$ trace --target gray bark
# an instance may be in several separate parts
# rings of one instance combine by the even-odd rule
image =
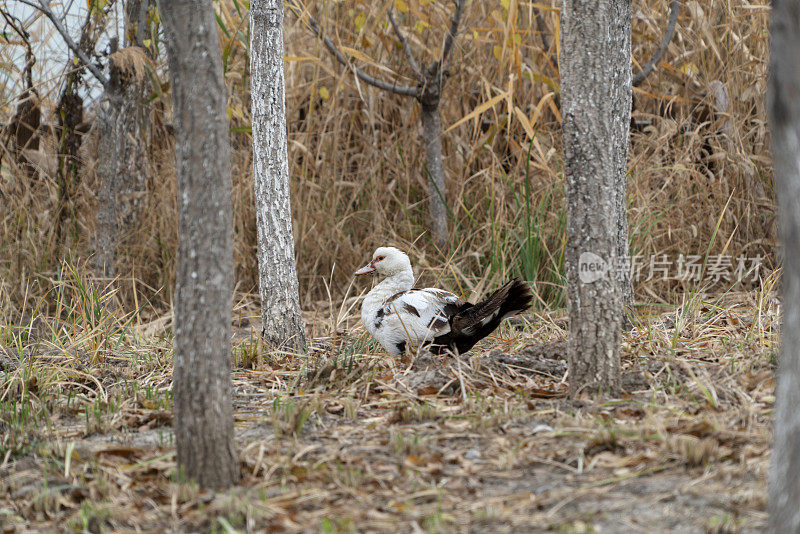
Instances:
[[[98,179],[99,183],[94,265],[95,274],[98,278],[109,280],[115,277],[116,248],[121,238],[131,230],[138,219],[145,202],[148,167],[144,96],[145,80],[137,78],[134,69],[112,56],[109,65],[109,75],[97,116],[98,142]],[[125,4],[126,20],[126,46],[141,46],[144,39],[146,27],[146,9],[149,3],[138,0],[127,0]]]
[[[174,317],[175,327],[173,387],[177,462],[184,475],[206,488],[227,487],[238,479],[238,465],[233,443],[233,420],[231,399],[230,346],[233,281],[233,246],[230,150],[226,105],[227,92],[223,76],[220,46],[210,0],[173,0],[160,2],[171,76],[175,126],[176,168],[178,180],[179,241]]]
[[[623,227],[625,199],[625,171],[631,104],[631,0],[565,0],[561,15],[561,77],[563,145],[567,186],[567,250],[566,263],[570,325],[568,352],[570,391],[573,396],[586,392],[618,393],[620,368],[619,351],[623,293],[616,273],[621,265],[619,240]],[[594,263],[601,267],[596,276],[587,268]]]
[[[627,330],[633,327],[634,301],[633,286],[630,269],[629,231],[627,205],[627,159],[630,131],[630,122],[631,104],[628,103],[625,125],[618,124],[619,134],[623,136],[621,143],[614,147],[614,159],[616,176],[614,191],[616,195],[617,230],[616,246],[617,252],[617,263],[612,271],[619,285],[620,296],[622,305],[621,314],[621,328]]]
[[[147,18],[147,11],[151,4],[151,0],[125,0],[125,23],[126,41],[136,46],[142,47],[146,38],[148,33]]]
[[[622,307],[621,328],[628,330],[633,327],[632,317],[635,311],[634,304],[634,295],[630,269],[629,230],[627,212],[627,176],[624,168],[621,177],[616,185],[617,199],[617,259],[617,267],[614,272],[618,282]]]
[[[279,0],[253,0],[250,7],[251,27],[251,57],[253,162],[257,219],[259,279],[262,317],[262,334],[268,346],[301,352],[305,351],[306,342],[299,301],[299,287],[296,268],[291,212],[285,104],[283,45],[283,2]]]
[[[435,107],[422,105],[421,116],[423,131],[423,138],[426,154],[426,166],[428,175],[426,177],[429,181],[429,208],[432,236],[437,246],[444,249],[448,241],[446,195],[445,177],[443,163],[441,133],[441,123],[437,102]]]
[[[116,249],[121,237],[130,231],[142,210],[146,197],[146,189],[148,162],[143,123],[142,82],[124,80],[125,73],[112,66],[110,80],[97,114],[98,142],[98,178],[99,184],[97,222],[94,263],[96,276],[103,279],[112,279],[115,275]]]
[[[775,0],[772,5],[770,76],[768,86],[768,112],[771,131],[776,193],[779,211],[779,228],[783,251],[782,300],[784,309],[781,346],[776,393],[773,448],[769,481],[769,531],[777,533],[800,532],[800,422],[800,305],[800,211],[796,208],[800,202],[800,92],[800,3],[788,0]]]

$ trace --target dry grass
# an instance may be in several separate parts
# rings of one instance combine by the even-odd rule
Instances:
[[[557,12],[542,8],[537,28],[533,5],[512,1],[507,6],[475,2],[468,8],[440,113],[446,129],[494,97],[498,101],[475,118],[447,131],[444,142],[453,233],[449,250],[436,250],[427,235],[424,173],[417,103],[356,84],[350,72],[333,65],[325,51],[291,15],[287,15],[287,96],[294,221],[302,301],[308,310],[331,295],[339,299],[349,283],[349,273],[379,244],[394,243],[411,251],[424,283],[437,279],[465,293],[478,292],[517,272],[533,283],[542,307],[563,305],[563,182],[555,57]],[[686,2],[675,37],[658,70],[635,93],[634,130],[631,138],[629,200],[632,251],[636,254],[721,254],[765,257],[767,270],[776,268],[773,200],[764,107],[768,3],[730,0],[710,3]],[[52,287],[42,277],[52,277],[64,256],[79,261],[90,254],[96,189],[91,143],[85,143],[84,176],[73,199],[76,216],[67,222],[64,243],[55,243],[50,219],[59,198],[55,178],[46,171],[30,181],[5,156],[0,191],[0,248],[9,251],[0,263],[6,307],[29,306]],[[120,248],[120,297],[129,310],[145,300],[168,308],[174,277],[176,241],[175,181],[171,140],[156,134],[146,212]],[[247,62],[247,12],[232,0],[218,4],[232,127],[237,288],[244,293],[254,293],[257,277],[249,125]],[[397,73],[397,79],[408,83],[408,69],[370,4],[321,3],[310,6],[341,45],[355,48]],[[449,15],[441,3],[432,3],[399,18],[420,60],[431,61],[441,42],[441,26]],[[634,57],[642,64],[660,40],[667,13],[665,2],[653,0],[637,4],[634,15]],[[641,282],[636,289],[642,299],[676,303],[692,286],[674,280]],[[708,89],[721,80],[731,97],[728,112],[718,114]],[[52,159],[54,140],[46,139],[42,160]],[[169,108],[168,95],[158,90],[155,103]],[[426,31],[414,29],[419,21],[431,25]],[[526,173],[527,149],[531,148],[530,173]],[[362,68],[390,77],[361,61]],[[158,123],[170,120],[168,115],[153,118]],[[43,95],[45,109],[53,104]]]
[[[171,330],[112,313],[92,314],[104,304],[94,296],[64,311],[67,321],[39,316],[31,325],[3,329],[0,349],[5,379],[0,395],[0,487],[0,517],[13,531],[282,531],[291,532],[418,531],[439,532],[549,530],[565,532],[703,530],[709,532],[753,531],[763,527],[779,310],[773,294],[733,293],[722,300],[697,298],[667,311],[637,316],[638,327],[623,335],[623,396],[591,402],[565,399],[564,318],[559,314],[535,315],[500,332],[462,360],[422,355],[413,361],[395,360],[371,349],[354,313],[314,323],[319,330],[307,357],[264,353],[248,323],[259,321],[255,306],[238,307],[233,352],[236,437],[242,476],[239,486],[219,493],[204,492],[177,479],[171,420]],[[58,286],[68,298],[82,286],[80,271]]]

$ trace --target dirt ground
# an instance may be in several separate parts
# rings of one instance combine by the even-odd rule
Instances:
[[[748,293],[718,299],[698,298],[677,308],[642,311],[622,341],[623,393],[617,398],[567,399],[564,314],[532,314],[459,359],[426,354],[396,360],[375,349],[357,327],[314,339],[312,353],[303,357],[264,353],[249,326],[239,326],[234,343],[234,404],[241,477],[238,487],[215,494],[178,481],[171,425],[170,335],[141,336],[115,345],[57,347],[47,342],[5,343],[2,408],[3,456],[0,471],[0,532],[534,532],[758,532],[764,528],[779,305],[773,295]]]

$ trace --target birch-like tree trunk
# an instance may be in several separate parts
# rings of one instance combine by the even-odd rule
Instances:
[[[800,532],[800,392],[800,212],[797,207],[800,202],[800,91],[800,4],[792,0],[773,0],[772,11],[770,75],[768,87],[768,111],[771,131],[776,193],[779,211],[779,228],[783,251],[782,300],[784,310],[777,384],[774,426],[774,439],[769,482],[769,531],[777,533]]]
[[[439,114],[439,100],[437,97],[435,105],[421,104],[421,119],[423,131],[423,138],[426,154],[425,158],[428,175],[429,205],[430,221],[433,240],[439,248],[446,249],[449,238],[447,223],[446,189],[442,150],[441,129],[441,120]]]
[[[306,342],[299,301],[299,287],[296,269],[291,213],[285,103],[283,44],[283,2],[279,0],[253,0],[250,6],[251,28],[251,72],[253,163],[257,220],[259,277],[262,318],[262,335],[268,346],[301,352],[305,350]]]
[[[175,326],[173,389],[177,462],[184,475],[206,488],[227,487],[238,479],[238,465],[233,443],[233,419],[231,397],[230,346],[233,281],[233,246],[230,147],[226,109],[227,91],[223,76],[221,53],[211,0],[173,0],[160,3],[171,75],[176,145],[176,168],[178,180],[179,242],[174,318]]]
[[[573,396],[586,392],[617,393],[620,385],[619,344],[623,313],[621,288],[616,272],[621,266],[619,242],[625,191],[624,187],[631,104],[631,0],[564,0],[561,16],[561,78],[563,145],[567,186],[567,248],[566,263],[570,325],[568,348],[570,391]]]

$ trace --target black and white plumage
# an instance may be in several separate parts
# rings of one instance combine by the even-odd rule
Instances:
[[[395,355],[424,346],[435,353],[445,352],[464,353],[498,327],[502,320],[525,311],[531,304],[532,297],[528,285],[517,279],[511,280],[487,298],[476,304],[471,304],[449,292],[433,288],[413,289],[413,273],[408,255],[393,247],[380,247],[375,252],[371,262],[354,273],[356,275],[375,273],[386,277],[366,295],[362,305],[361,317],[366,329],[389,353]]]

